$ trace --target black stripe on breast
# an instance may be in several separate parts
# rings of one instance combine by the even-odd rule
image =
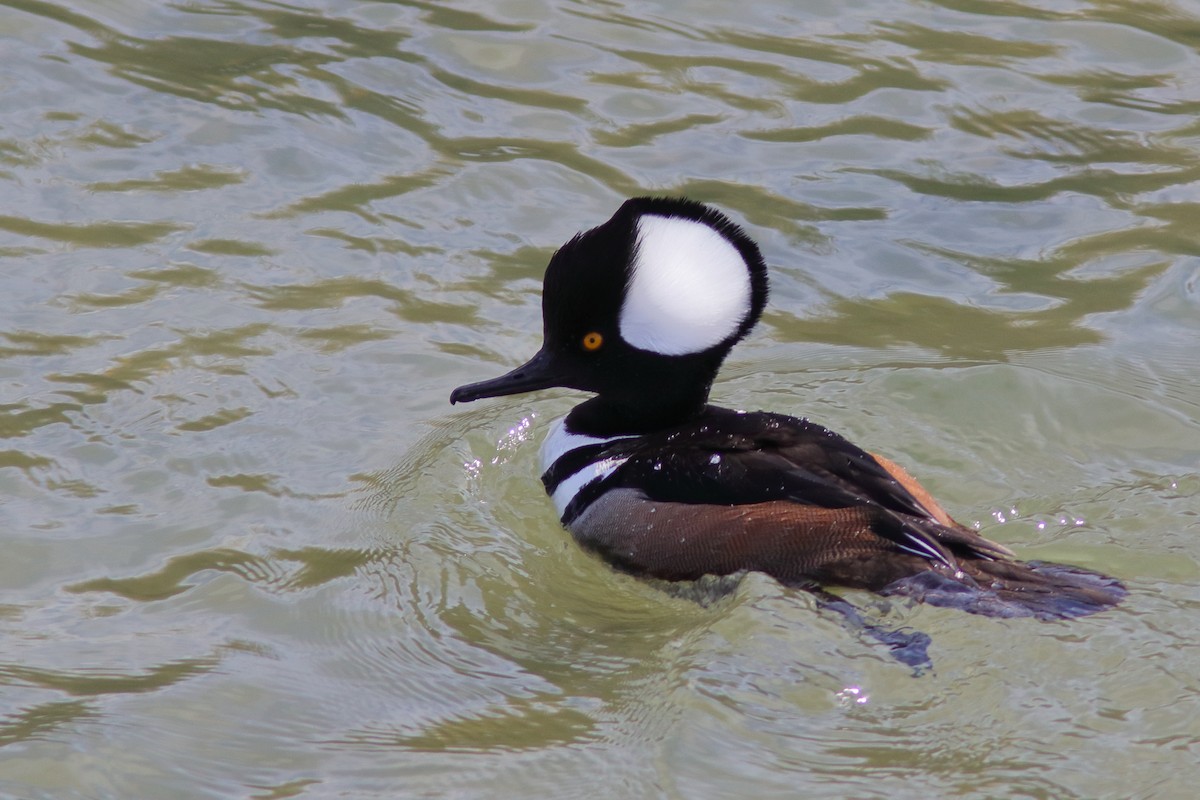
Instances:
[[[561,521],[564,526],[569,528],[572,522],[582,514],[592,503],[609,490],[609,486],[613,481],[613,474],[604,478],[591,481],[580,488],[565,508]]]
[[[597,444],[583,445],[568,451],[561,456],[542,474],[541,479],[546,489],[547,493],[552,495],[561,483],[587,466],[601,459],[601,454],[610,446],[612,442],[602,442]]]

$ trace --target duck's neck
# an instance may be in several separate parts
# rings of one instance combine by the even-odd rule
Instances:
[[[566,418],[567,431],[598,437],[645,434],[679,425],[702,414],[707,408],[707,390],[701,394],[671,402],[655,402],[647,400],[639,403],[623,403],[603,397],[595,397],[575,407]]]

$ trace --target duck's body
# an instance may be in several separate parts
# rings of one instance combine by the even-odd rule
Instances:
[[[569,432],[569,418],[556,424],[543,446],[543,482],[564,524],[581,544],[626,571],[675,582],[748,570],[765,572],[786,585],[804,588],[835,585],[902,595],[995,616],[1065,617],[1095,611],[1114,602],[1113,581],[1062,565],[1016,563],[1010,550],[957,523],[909,475],[891,461],[864,451],[839,435],[808,420],[764,412],[747,413],[709,406],[695,418],[650,434],[601,438]]]
[[[766,301],[766,270],[755,244],[723,216],[694,202],[642,198],[628,201],[609,222],[570,241],[550,261],[543,300],[546,344],[529,363],[498,379],[456,389],[452,403],[561,385],[598,393],[556,424],[543,446],[543,481],[564,524],[582,544],[628,572],[674,581],[753,570],[767,573],[787,585],[813,589],[833,584],[905,596],[994,616],[1074,617],[1117,604],[1125,592],[1116,580],[1073,567],[1017,562],[1010,550],[957,523],[900,467],[807,420],[767,412],[743,413],[707,405],[708,390],[723,358],[756,322]]]

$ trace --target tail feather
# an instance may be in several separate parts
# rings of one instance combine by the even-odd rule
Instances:
[[[1068,619],[1097,613],[1117,605],[1127,594],[1124,585],[1116,579],[1080,568],[1051,562],[995,560],[964,560],[959,563],[965,578],[934,570],[928,570],[893,582],[882,590],[881,594],[906,596],[929,604],[956,608],[972,613],[996,617],[1034,617],[1044,620]]]

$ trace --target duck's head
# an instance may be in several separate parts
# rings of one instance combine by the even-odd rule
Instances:
[[[761,315],[768,293],[766,268],[756,244],[722,214],[699,203],[681,199],[637,198],[626,201],[608,222],[572,238],[554,254],[546,271],[542,301],[544,332],[543,347],[527,363],[498,378],[459,387],[450,395],[451,404],[554,387],[571,388],[595,393],[598,397],[589,404],[593,414],[624,421],[624,427],[649,429],[687,418],[703,408],[719,366],[733,345],[749,332]]]

